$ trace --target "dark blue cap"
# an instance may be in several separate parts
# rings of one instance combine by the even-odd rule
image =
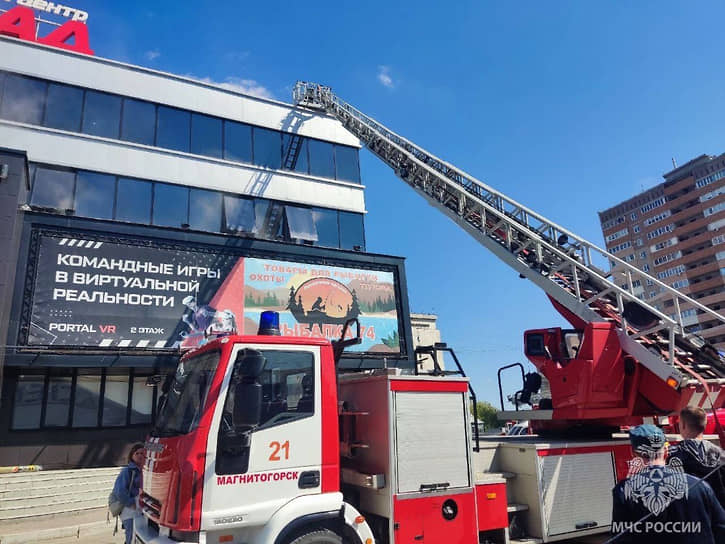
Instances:
[[[666,439],[665,435],[659,427],[651,424],[644,424],[630,429],[630,440],[635,453],[653,455],[665,446]]]

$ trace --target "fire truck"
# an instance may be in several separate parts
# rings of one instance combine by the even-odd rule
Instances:
[[[693,308],[721,327],[725,317],[529,209],[384,127],[335,95],[329,87],[299,81],[293,94],[298,107],[322,110],[334,117],[430,204],[441,211],[514,270],[540,287],[571,327],[526,331],[523,350],[538,372],[526,374],[520,365],[522,387],[511,396],[516,410],[502,411],[501,420],[528,420],[536,435],[482,438],[469,420],[470,385],[451,350],[460,370],[453,374],[434,361],[432,372],[407,374],[396,368],[341,373],[336,366],[345,347],[359,340],[359,326],[349,322],[338,341],[278,336],[274,314],[263,314],[258,336],[224,336],[183,356],[165,394],[155,428],[148,439],[139,512],[134,523],[137,543],[208,542],[258,544],[370,544],[554,542],[607,532],[611,524],[611,488],[626,475],[631,452],[625,436],[613,438],[612,431],[694,405],[717,410],[725,401],[725,362],[711,344],[686,330],[681,311]],[[657,300],[647,303],[641,293],[644,284],[659,289]],[[291,144],[286,163],[294,164],[297,146]],[[429,355],[448,348],[442,345],[421,350]]]

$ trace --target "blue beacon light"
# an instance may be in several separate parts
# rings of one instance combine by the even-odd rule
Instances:
[[[279,336],[281,335],[279,325],[279,313],[275,311],[263,311],[260,316],[258,335],[272,335]]]

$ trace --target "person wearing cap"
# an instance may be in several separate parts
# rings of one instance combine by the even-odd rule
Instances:
[[[617,484],[613,490],[612,532],[614,536],[609,542],[620,544],[725,544],[725,512],[708,483],[685,473],[678,458],[666,464],[666,439],[662,430],[653,425],[640,425],[630,430],[630,441],[636,457],[630,464],[629,476]]]
[[[680,413],[679,423],[680,433],[683,439],[680,443],[670,449],[670,457],[677,458],[681,461],[685,472],[701,479],[705,478],[712,488],[721,505],[725,508],[725,452],[716,445],[709,441],[703,439],[707,421],[707,414],[701,407],[687,406]]]

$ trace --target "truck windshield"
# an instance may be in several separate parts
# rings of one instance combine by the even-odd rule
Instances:
[[[152,436],[175,436],[189,433],[197,427],[213,376],[219,362],[220,352],[208,352],[181,362],[178,366],[173,380],[160,407],[156,425],[152,431]]]

